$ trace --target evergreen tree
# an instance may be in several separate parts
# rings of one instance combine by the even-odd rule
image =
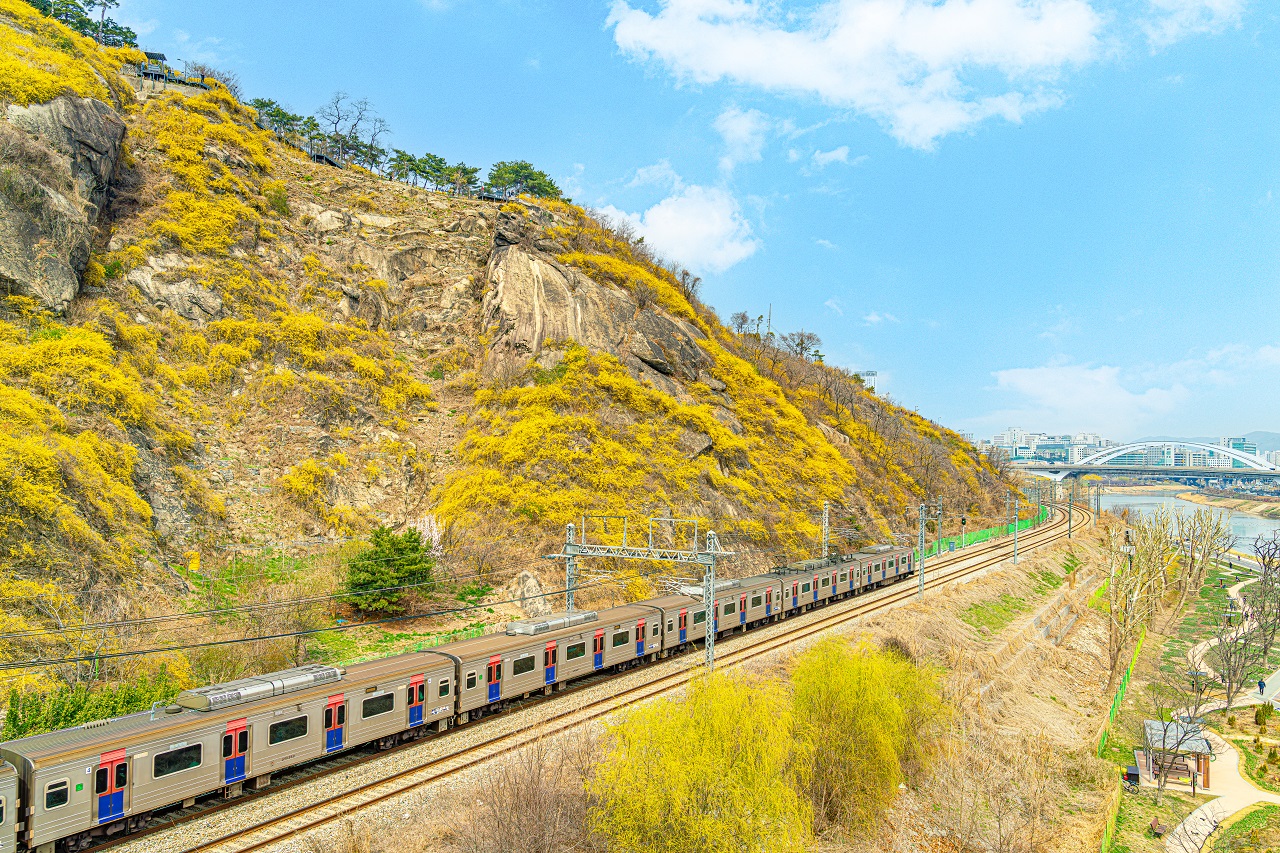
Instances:
[[[352,601],[362,610],[374,612],[398,612],[403,609],[400,603],[406,594],[405,586],[426,592],[432,579],[434,558],[424,549],[419,532],[412,529],[398,535],[385,527],[378,527],[370,536],[370,549],[352,558],[347,565],[347,589],[352,595]]]
[[[485,187],[495,194],[506,198],[510,198],[524,194],[542,198],[558,199],[562,197],[561,191],[548,174],[535,168],[527,161],[503,161],[494,164],[490,169]]]

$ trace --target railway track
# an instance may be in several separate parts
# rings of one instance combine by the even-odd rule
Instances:
[[[319,802],[306,804],[189,846],[181,853],[249,853],[267,848],[330,823],[353,812],[384,803],[421,786],[450,778],[485,762],[517,750],[542,737],[592,722],[626,705],[678,689],[701,671],[699,651],[674,659],[668,659],[649,666],[683,660],[683,668],[579,706],[572,707],[516,731],[497,733],[499,718],[492,718],[466,727],[473,731],[495,728],[495,735],[456,752],[362,783]],[[914,579],[743,634],[726,636],[718,644],[717,665],[723,668],[738,666],[877,611],[908,601],[919,593],[918,581]],[[1012,541],[1008,537],[925,562],[925,589],[934,589],[999,564],[1012,553]],[[1051,522],[1019,536],[1019,550],[1034,550],[1067,537],[1067,512],[1055,505]],[[1072,529],[1080,529],[1088,523],[1092,512],[1077,506],[1079,520]],[[756,642],[737,642],[741,638],[757,636]],[[123,845],[137,838],[136,834],[117,843]],[[567,695],[559,692],[552,699]]]

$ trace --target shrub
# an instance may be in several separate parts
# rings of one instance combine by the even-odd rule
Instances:
[[[362,610],[376,612],[397,612],[403,609],[400,603],[410,586],[420,593],[429,591],[435,559],[424,549],[419,532],[413,529],[398,535],[385,527],[377,527],[370,536],[370,548],[348,561],[346,586],[353,602]]]
[[[590,815],[591,827],[610,843],[610,849],[674,853],[696,850],[712,853],[782,853],[805,850],[811,837],[811,813],[806,799],[798,793],[797,771],[808,762],[790,735],[794,717],[784,690],[778,684],[737,681],[718,673],[691,683],[684,697],[651,702],[632,709],[607,728],[605,755],[588,787],[597,802]]]
[[[794,712],[800,739],[807,744],[813,763],[807,776],[815,817],[821,823],[836,824],[853,831],[865,831],[873,826],[896,795],[900,782],[927,758],[931,747],[929,736],[938,726],[943,708],[935,675],[893,650],[873,650],[865,646],[855,647],[843,640],[831,639],[818,644],[801,655],[793,672]]]

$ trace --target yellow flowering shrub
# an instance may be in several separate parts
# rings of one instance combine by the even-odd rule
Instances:
[[[116,76],[123,62],[137,62],[142,56],[137,50],[106,48],[43,15],[23,0],[0,0],[0,100],[24,105],[47,102],[63,94],[69,94],[123,104],[132,100],[130,89]]]

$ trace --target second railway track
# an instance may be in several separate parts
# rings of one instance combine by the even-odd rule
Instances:
[[[510,731],[500,731],[512,716],[548,709],[543,702],[478,722],[459,731],[482,735],[481,740],[454,751],[358,784],[340,792],[253,822],[245,826],[201,839],[171,839],[162,849],[194,853],[245,853],[262,850],[361,810],[392,800],[414,789],[452,777],[485,762],[517,750],[542,737],[594,721],[626,705],[679,689],[701,670],[701,656],[696,652],[656,662],[619,678],[629,682],[648,674],[652,678],[620,688],[606,697],[574,705],[571,694],[557,694],[549,699],[553,714]],[[887,588],[847,600],[742,634],[728,635],[717,642],[717,667],[736,667],[866,615],[904,602],[918,594],[918,581],[911,579]],[[933,589],[994,566],[1011,556],[1012,541],[1005,538],[925,562],[925,589]],[[1019,550],[1033,550],[1067,537],[1067,511],[1055,506],[1052,521],[1021,536]],[[162,842],[167,834],[194,834],[199,824],[194,821],[185,825],[157,828],[150,840]],[[157,848],[137,836],[119,841],[120,847],[141,850]],[[1072,529],[1083,528],[1092,513],[1077,506],[1078,519]],[[253,801],[265,807],[270,805],[270,795]],[[235,808],[221,811],[224,818],[234,819]],[[363,762],[354,766],[374,767],[377,762]]]

